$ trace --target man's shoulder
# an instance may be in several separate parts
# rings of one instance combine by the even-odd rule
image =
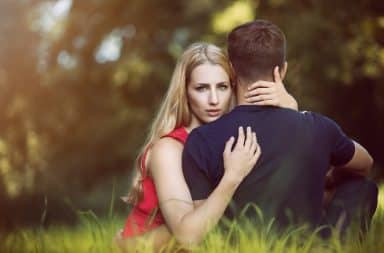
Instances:
[[[336,122],[331,118],[320,113],[307,111],[302,111],[304,112],[300,112],[305,120],[307,124],[310,124],[312,128],[318,136],[320,136],[325,139],[329,140],[333,140],[339,138],[340,136],[344,136],[344,134],[341,128],[337,122]]]
[[[289,124],[291,123],[295,125],[298,124],[310,124],[314,123],[317,119],[322,117],[323,116],[315,112],[309,111],[297,111],[292,109],[286,108],[279,108],[275,107],[277,108],[272,108],[271,110],[267,110],[263,111],[264,113],[265,114],[260,114],[260,117],[265,118],[266,114],[275,124],[279,122],[284,122],[284,124]],[[254,115],[257,117],[257,114]]]
[[[189,134],[185,144],[184,147],[185,150],[198,149],[200,150],[206,146],[206,139],[205,128],[202,127],[204,126],[200,126],[195,128],[189,133]]]
[[[331,124],[333,125],[337,123],[334,120],[327,116],[317,112],[309,111],[302,111],[300,112],[306,120],[307,119],[314,121],[314,123],[322,124]]]
[[[205,124],[193,129],[190,133],[187,139],[185,146],[186,149],[191,150],[195,152],[201,153],[201,155],[205,155],[213,153],[217,150],[221,139],[222,141],[225,137],[226,130],[234,123],[227,120],[227,115],[224,116],[212,122]]]
[[[313,132],[313,134],[319,134],[322,136],[326,135],[331,136],[336,130],[340,128],[338,124],[334,120],[329,117],[317,112],[311,111],[305,111],[283,110],[278,110],[280,113],[275,116],[277,122],[284,123],[284,126],[291,125],[295,126],[299,126],[300,128],[304,127],[304,129],[311,129]]]
[[[211,136],[212,134],[217,133],[217,130],[222,128],[223,126],[227,125],[231,118],[231,112],[228,113],[219,118],[214,121],[204,124],[196,128],[192,131],[191,131],[190,135],[193,133],[194,136],[199,136],[197,137],[193,137],[196,138],[201,138],[203,139],[208,137],[206,136]]]
[[[286,113],[287,114],[298,117],[298,118],[315,123],[321,122],[325,121],[325,122],[329,121],[333,121],[333,120],[326,116],[320,113],[312,111],[301,111],[287,110]]]

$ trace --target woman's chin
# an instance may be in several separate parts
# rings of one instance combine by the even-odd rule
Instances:
[[[221,116],[210,117],[206,117],[208,118],[204,119],[204,123],[202,124],[206,124],[214,121],[220,118],[222,116],[220,115]]]

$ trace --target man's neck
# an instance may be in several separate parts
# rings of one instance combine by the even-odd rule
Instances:
[[[245,98],[245,93],[247,92],[248,88],[248,86],[242,85],[238,85],[236,91],[236,97],[237,105],[251,105],[251,103],[247,102]]]
[[[248,92],[248,88],[254,83],[258,81],[252,82],[247,82],[240,80],[238,80],[238,83],[236,87],[236,96],[237,104],[235,105],[254,105],[251,103],[247,102],[245,98],[245,94]],[[272,78],[268,77],[267,79],[267,77],[260,80],[271,82],[275,82],[274,81]]]

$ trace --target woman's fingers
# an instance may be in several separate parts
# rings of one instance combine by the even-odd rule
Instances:
[[[291,101],[292,99],[285,89],[284,84],[283,85],[278,65],[276,66],[273,72],[274,78],[274,82],[260,80],[250,85],[247,92],[244,95],[245,101],[252,104],[264,106],[269,106],[286,107],[291,108]]]
[[[251,127],[247,126],[245,132],[243,127],[238,127],[238,135],[237,140],[233,137],[229,138],[225,145],[223,156],[225,173],[231,177],[238,178],[244,178],[252,169],[255,165],[260,155],[260,148],[257,142],[256,133],[252,131]],[[232,149],[233,145],[235,147]]]
[[[266,88],[259,88],[254,90],[248,91],[246,92],[244,96],[247,98],[248,98],[259,95],[272,94],[276,93],[276,87],[270,87]]]
[[[253,144],[252,149],[251,148],[252,154],[251,162],[254,166],[255,165],[260,156],[261,152],[259,144],[257,141],[257,137],[255,132],[253,132],[253,137],[252,135],[253,140]]]
[[[230,137],[226,143],[224,151],[224,155],[229,155],[231,153],[232,149],[235,139],[233,136],[231,137]]]
[[[255,90],[261,88],[268,88],[273,87],[274,83],[275,82],[266,81],[262,80],[258,80],[260,81],[257,81],[249,85],[247,89],[249,90],[247,91]]]
[[[246,101],[250,103],[254,103],[263,101],[276,99],[276,94],[262,94],[264,95],[259,95],[247,98]]]
[[[270,99],[268,100],[264,100],[252,103],[255,105],[266,106],[279,106],[280,104],[278,99]]]
[[[250,148],[250,152],[251,154],[255,154],[258,142],[257,144],[257,142],[256,133],[254,132],[252,132],[252,138],[251,136],[252,140],[252,144]]]
[[[238,149],[244,146],[245,136],[243,127],[239,127],[238,130],[238,137],[237,142],[235,148],[236,149]]]
[[[246,137],[244,145],[245,150],[249,150],[252,144],[252,134],[251,127],[248,126],[246,129]]]
[[[122,234],[123,233],[123,229],[119,229],[116,233],[115,237],[114,238],[115,242],[119,242],[118,241],[123,239]]]
[[[240,150],[243,149],[247,151],[251,150],[254,145],[254,132],[252,132],[251,127],[248,126],[246,129],[246,133],[244,133],[244,131],[243,127],[239,127],[238,130],[238,138],[235,146],[234,149]],[[223,154],[225,155],[229,155],[232,151],[234,145],[235,139],[232,135],[226,142]]]
[[[261,149],[259,144],[257,142],[256,149],[256,153],[255,151],[253,158],[252,156],[252,161],[250,161],[254,164],[256,164],[256,163],[258,160],[261,154]]]

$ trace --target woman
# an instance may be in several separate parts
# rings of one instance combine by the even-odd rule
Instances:
[[[228,60],[224,53],[216,46],[204,43],[197,43],[192,45],[184,52],[175,68],[169,88],[146,141],[136,161],[136,170],[137,174],[134,180],[134,187],[129,196],[130,201],[134,206],[127,220],[118,242],[124,248],[133,246],[134,241],[139,238],[149,238],[153,241],[155,250],[168,241],[172,233],[177,241],[183,244],[195,244],[201,241],[210,228],[216,224],[222,215],[241,180],[246,176],[255,164],[260,155],[260,150],[256,140],[256,136],[248,126],[246,130],[239,128],[238,139],[234,146],[235,138],[231,137],[226,144],[223,155],[225,173],[218,186],[204,203],[194,205],[183,177],[181,163],[182,149],[189,132],[200,125],[214,121],[228,111],[233,104],[233,94],[234,77]],[[281,83],[274,83],[262,82],[254,85],[263,89],[250,91],[249,101],[259,105],[283,105],[296,109],[297,105],[295,100],[286,92]],[[278,78],[278,73],[274,74]]]

